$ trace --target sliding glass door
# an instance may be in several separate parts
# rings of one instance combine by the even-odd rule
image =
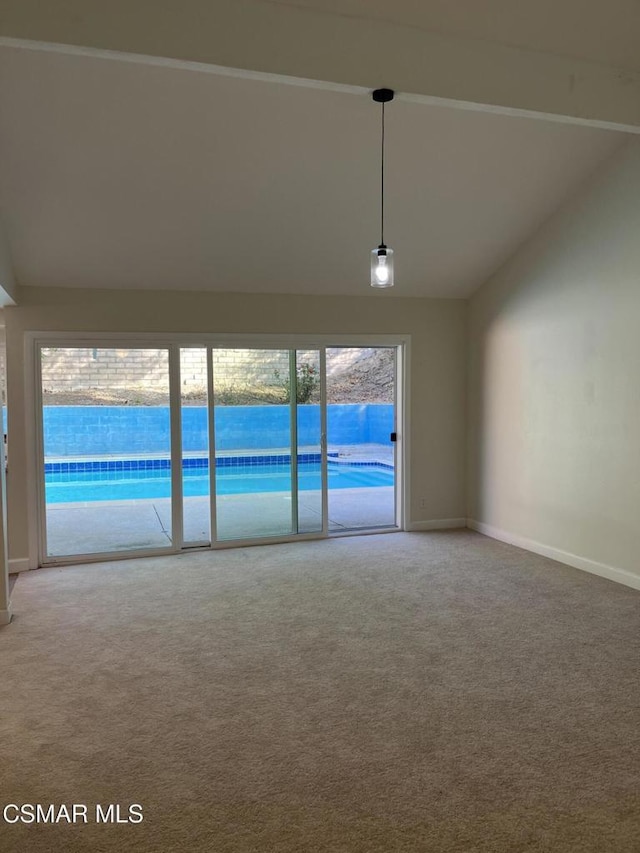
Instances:
[[[42,505],[42,563],[68,557],[138,551],[147,552],[324,535],[344,531],[397,527],[396,426],[397,347],[325,347],[307,348],[169,344],[165,347],[43,346],[38,350],[41,389]]]
[[[206,347],[182,347],[180,351],[180,411],[183,543],[183,547],[196,547],[210,544],[212,540],[211,529],[211,481],[209,459],[210,432],[208,351]]]
[[[216,349],[213,353],[215,448],[216,532],[218,541],[287,536],[297,532],[292,511],[294,487],[292,476],[292,430],[289,394],[289,350],[252,349]]]
[[[245,348],[241,349],[218,349],[213,351],[213,367],[215,447],[216,536],[219,541],[292,536],[304,533],[321,533],[323,529],[322,470],[322,422],[320,402],[320,354],[318,350],[305,351]]]
[[[171,502],[171,437],[169,411],[169,349],[85,347],[43,347],[40,351],[42,410],[43,482],[45,517],[45,557],[53,557],[168,548],[172,545]]]
[[[396,522],[396,450],[397,446],[396,405],[397,347],[331,347],[326,353],[327,392],[328,494],[329,530],[334,531],[394,526]]]
[[[297,451],[296,485],[297,493],[297,533],[317,534],[326,530],[325,518],[324,484],[326,480],[326,469],[323,453],[326,415],[325,408],[321,404],[324,386],[323,353],[316,350],[298,350],[292,356],[292,380],[295,384],[295,416]]]

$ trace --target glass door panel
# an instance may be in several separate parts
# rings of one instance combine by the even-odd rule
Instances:
[[[297,476],[297,489],[298,533],[316,533],[323,531],[322,465],[321,369],[320,352],[316,350],[295,351],[296,399]]]
[[[395,484],[396,444],[391,440],[396,428],[396,347],[333,347],[326,350],[328,494],[329,531],[333,531],[380,527],[396,526]]]
[[[183,521],[183,541],[185,546],[209,544],[211,540],[210,527],[211,520],[210,501],[209,442],[208,378],[207,367],[207,349],[202,347],[180,349],[181,426],[182,441]]]
[[[213,349],[214,420],[215,432],[216,534],[219,541],[291,535],[296,532],[293,519],[291,451],[292,443],[292,422],[289,390],[291,379],[289,350],[243,349]]]
[[[171,445],[169,403],[169,355],[167,349],[129,348],[43,347],[40,352],[42,395],[42,425],[44,456],[45,555],[54,557],[170,547],[171,543]]]

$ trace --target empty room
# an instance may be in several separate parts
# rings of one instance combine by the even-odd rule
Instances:
[[[640,565],[640,390],[640,59],[640,11],[628,2],[370,2],[359,0],[119,2],[1,0],[0,7],[0,368],[4,435],[0,482],[0,848],[4,851],[206,851],[498,853],[640,851]]]

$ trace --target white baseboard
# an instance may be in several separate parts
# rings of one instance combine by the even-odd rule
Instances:
[[[7,609],[0,610],[0,626],[9,624],[11,620],[12,616],[11,603],[9,602]]]
[[[476,531],[490,537],[541,555],[573,567],[640,590],[640,576],[625,570],[594,561],[517,535],[512,534],[473,519],[467,519],[467,526]]]
[[[467,526],[467,520],[464,518],[451,518],[447,519],[438,519],[422,521],[411,522],[406,529],[411,532],[435,530],[444,529],[463,528]]]
[[[8,562],[8,573],[11,574],[19,573],[30,569],[30,563],[28,558],[20,558],[18,559],[10,559]]]

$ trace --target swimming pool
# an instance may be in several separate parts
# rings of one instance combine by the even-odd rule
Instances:
[[[45,467],[45,495],[47,504],[167,498],[171,497],[171,474],[168,460],[161,460],[162,465],[138,467],[88,468],[93,463],[66,463]],[[291,490],[291,471],[289,462],[262,462],[243,464],[221,464],[216,466],[216,487],[218,495],[287,492]],[[328,489],[364,488],[394,486],[394,472],[391,466],[367,463],[346,464],[342,462],[328,461]],[[201,464],[183,467],[183,493],[185,498],[209,495],[210,485],[208,465],[205,460],[197,460]],[[300,490],[319,490],[321,486],[321,471],[319,461],[304,461],[298,463],[298,481]]]

